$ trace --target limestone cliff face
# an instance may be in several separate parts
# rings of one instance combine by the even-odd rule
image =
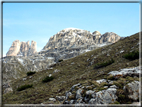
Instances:
[[[101,36],[99,40],[99,43],[110,42],[110,43],[114,43],[118,41],[118,39],[119,41],[121,37],[116,34],[112,32],[107,32]]]
[[[59,32],[52,37],[51,37],[49,41],[43,49],[44,50],[53,49],[66,47],[68,48],[72,47],[76,47],[87,44],[88,45],[92,45],[93,43],[93,36],[89,31],[80,29],[72,28],[68,28],[66,29],[65,29]]]
[[[93,39],[96,44],[100,43],[99,42],[100,36],[101,38],[101,33],[98,31],[96,31],[92,33],[93,35]]]
[[[15,40],[12,44],[12,45],[6,55],[7,56],[14,56],[18,54],[16,53],[18,53],[20,49],[21,43],[19,40]]]
[[[109,45],[109,44],[117,42],[121,37],[114,33],[110,32],[108,32],[102,35],[101,34],[99,31],[95,31],[92,33],[86,30],[79,29],[75,28],[67,28],[60,31],[56,34],[54,35],[50,38],[48,43],[44,46],[43,50],[40,51],[39,54],[46,54],[50,57],[55,57],[55,61],[58,61],[58,59],[66,59],[77,56],[85,52],[90,51],[97,48],[105,45]]]
[[[107,43],[114,43],[118,41],[121,37],[116,34],[112,32],[108,32],[102,35],[101,34],[99,31],[95,31],[92,33],[88,32],[90,31],[80,29],[72,28],[68,28],[61,30],[61,31],[54,35],[50,38],[48,43],[47,43],[43,49],[44,50],[52,50],[61,48],[65,48],[67,49],[75,47],[80,47],[86,45],[93,45]]]
[[[19,40],[15,40],[12,44],[12,45],[6,55],[7,56],[28,56],[36,53],[36,42],[32,41],[31,44],[31,45],[30,47],[29,41],[25,42],[20,42]]]

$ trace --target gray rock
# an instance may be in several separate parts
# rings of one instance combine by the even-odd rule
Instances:
[[[101,80],[96,80],[96,82],[100,84],[100,83],[105,82],[106,82],[106,79],[99,79]]]
[[[95,99],[96,95],[95,91],[89,90],[87,91],[86,92],[86,96],[84,98],[85,102],[87,102],[91,99],[90,98],[94,97]]]
[[[27,80],[27,78],[23,78],[23,81]]]
[[[119,88],[115,85],[111,85],[113,86],[110,86],[110,88]]]
[[[55,103],[56,99],[54,98],[49,98],[49,101],[54,101]]]
[[[55,73],[61,71],[56,69],[52,72]]]
[[[81,103],[85,104],[84,103],[82,98],[78,98],[75,103],[76,104],[83,104]]]
[[[65,97],[66,101],[70,95],[71,97],[72,93],[70,92],[66,92],[65,95],[66,95]]]
[[[78,89],[76,92],[76,99],[82,98],[82,94],[81,96],[83,90],[82,89]]]
[[[126,94],[127,92],[128,97],[133,100],[137,100],[139,97],[139,86],[140,82],[139,81],[136,81],[129,83],[125,86],[123,88],[125,92]]]
[[[96,97],[91,99],[90,98],[89,104],[108,104],[112,103],[116,101],[117,97],[115,94],[116,94],[116,89],[114,88],[108,88],[107,90],[103,90],[96,93]]]
[[[128,68],[121,69],[120,71],[112,71],[107,74],[109,74],[113,75],[114,77],[121,76],[119,77],[123,76],[127,76],[127,75],[131,76],[132,75],[137,76],[141,73],[141,69],[138,65],[138,67]]]
[[[65,96],[56,96],[56,99],[61,102],[65,100]]]
[[[75,102],[75,100],[70,100],[69,104],[74,104]]]
[[[6,88],[4,91],[4,93],[13,92],[13,89],[11,88]]]
[[[73,91],[75,87],[81,86],[81,84],[79,83],[77,84],[76,84],[72,86],[70,91],[72,92]]]
[[[108,86],[104,86],[104,88],[108,88]]]

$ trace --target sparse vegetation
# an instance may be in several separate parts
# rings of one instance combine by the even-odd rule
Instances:
[[[108,77],[108,73],[112,71],[117,71],[124,68],[134,67],[139,66],[139,61],[138,59],[130,61],[122,57],[125,53],[120,53],[118,52],[120,52],[123,48],[124,52],[128,52],[131,51],[131,48],[134,47],[134,49],[138,49],[138,45],[137,44],[139,41],[139,34],[137,34],[130,37],[126,37],[126,38],[119,41],[118,42],[108,46],[99,48],[95,50],[85,53],[74,58],[71,58],[67,60],[62,61],[61,64],[59,63],[52,65],[53,69],[45,70],[38,72],[36,72],[32,78],[25,81],[24,81],[20,78],[12,81],[11,85],[13,90],[13,94],[9,93],[3,94],[3,103],[6,104],[36,104],[38,103],[51,104],[51,101],[47,101],[51,98],[57,96],[65,96],[65,92],[69,90],[74,84],[81,83],[85,86],[87,86],[94,85],[92,90],[98,91],[104,89],[104,85],[108,85],[107,84],[101,85],[96,82],[96,80],[103,79],[113,80],[113,77]],[[128,78],[122,78],[122,77],[114,81],[119,82],[120,87],[118,87],[117,96],[120,94],[124,95],[123,87],[130,81],[131,81],[131,78],[127,77]],[[114,63],[108,66],[99,68],[98,69],[94,69],[95,64],[99,63],[103,62],[101,61],[107,62],[110,56],[115,60],[115,62]],[[53,73],[54,69],[55,71],[57,69],[61,71],[61,72],[53,74],[54,79],[51,81],[47,83],[41,83],[45,76]],[[35,88],[24,90],[26,91],[21,91],[17,92],[16,90],[20,83],[22,85],[32,83],[34,87]],[[121,104],[126,104],[129,100],[119,100],[119,97],[117,101]],[[106,58],[106,54],[102,54],[102,49],[106,51],[107,53],[109,49],[109,53],[111,55],[107,57]],[[76,90],[73,90],[72,94],[76,94]],[[86,61],[90,57],[90,61],[86,62]],[[91,80],[92,84],[91,84],[87,81]],[[71,65],[72,61],[73,62],[77,63]],[[136,80],[139,78],[134,78],[132,79]],[[83,94],[85,96],[86,89]],[[136,38],[135,42],[131,43]],[[57,103],[59,102],[53,102],[53,104]],[[24,76],[26,76],[25,72],[24,71]],[[117,53],[119,53],[120,54],[116,55],[115,54]],[[93,61],[93,59],[96,55],[96,57]],[[90,64],[91,61],[94,63]],[[111,85],[115,85],[115,83]]]
[[[114,104],[121,104],[117,101],[115,101]]]
[[[52,81],[54,79],[52,75],[51,77],[48,76],[42,80],[43,83],[46,82]]]
[[[27,76],[29,76],[35,74],[37,72],[30,71],[28,73],[27,71]]]
[[[94,68],[98,69],[99,68],[105,67],[112,64],[113,62],[114,64],[114,60],[112,59],[111,59],[108,61],[96,64]]]
[[[30,84],[26,85],[23,85],[17,88],[17,91],[21,91],[24,90],[28,88],[32,88],[34,86],[32,84],[28,85]]]
[[[139,59],[139,51],[134,51],[130,52],[124,55],[123,57],[127,59],[132,60]]]

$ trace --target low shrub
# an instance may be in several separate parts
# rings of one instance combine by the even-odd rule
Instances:
[[[32,83],[31,85],[27,84],[29,85],[23,85],[17,88],[17,91],[21,91],[27,89],[28,88],[32,88],[33,87]]]
[[[112,104],[120,104],[120,102],[116,101]]]
[[[58,62],[62,62],[63,60],[64,59],[59,59]]]
[[[29,76],[35,74],[36,72],[29,71],[28,73],[27,71],[27,76]]]
[[[48,82],[53,80],[54,79],[53,76],[50,77],[49,76],[45,77],[42,81],[43,82]]]
[[[139,51],[133,51],[128,53],[124,55],[123,54],[123,58],[130,60],[140,59],[139,58]]]
[[[115,77],[113,75],[109,75],[107,78],[107,80],[115,80]]]
[[[114,60],[113,59],[109,59],[111,60],[105,62],[99,63],[96,64],[94,68],[97,68],[95,69],[105,67],[112,64],[113,62],[114,64]]]

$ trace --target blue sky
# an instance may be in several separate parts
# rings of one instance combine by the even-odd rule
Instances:
[[[113,32],[123,37],[132,35],[140,31],[140,14],[139,16],[140,10],[139,12],[140,4],[138,3],[3,3],[3,55],[4,57],[12,44],[12,42],[16,40],[25,41],[25,42],[29,41],[31,42],[32,40],[37,42],[37,51],[40,51],[46,44],[51,36],[52,36],[61,30],[67,28],[71,27],[76,28],[87,30],[91,32],[98,31],[102,34],[106,33],[107,32]]]

